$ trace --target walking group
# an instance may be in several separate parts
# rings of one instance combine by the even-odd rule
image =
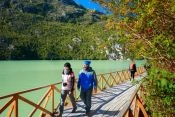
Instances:
[[[97,79],[95,71],[94,71],[90,65],[92,61],[86,60],[84,61],[83,62],[83,69],[79,72],[78,79],[77,88],[80,92],[80,97],[83,102],[85,106],[85,113],[87,116],[90,112],[91,106],[91,100],[93,89],[96,94],[97,90]],[[72,112],[73,113],[75,113],[77,109],[77,107],[74,95],[73,94],[74,89],[75,77],[74,73],[71,67],[71,64],[67,62],[67,63],[64,64],[64,68],[62,72],[62,85],[61,96],[59,109],[59,113],[54,116],[58,117],[62,117],[62,113],[63,114],[65,100],[68,94],[73,107]],[[129,66],[129,70],[131,74],[131,76],[130,81],[132,77],[133,80],[136,70],[136,65],[133,60]]]
[[[77,87],[80,92],[80,97],[83,102],[85,105],[85,110],[86,110],[85,114],[89,114],[91,107],[91,99],[93,88],[95,93],[97,90],[97,79],[95,71],[90,67],[91,61],[87,60],[86,59],[83,63],[83,68],[79,73]],[[72,112],[72,113],[76,112],[77,107],[76,104],[75,98],[73,94],[74,88],[75,76],[73,71],[71,67],[71,64],[67,62],[67,63],[64,64],[64,68],[62,74],[62,84],[61,97],[60,101],[59,112],[56,116],[61,117],[63,113],[65,100],[67,96],[68,95],[71,101],[73,107]]]

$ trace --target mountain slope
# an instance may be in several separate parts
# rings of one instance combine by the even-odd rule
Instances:
[[[72,22],[74,23],[86,20],[86,21],[88,20],[99,21],[100,19],[100,15],[102,15],[102,13],[98,12],[93,12],[93,13],[82,6],[81,6],[77,4],[72,0],[30,0],[30,2],[18,0],[4,0],[6,1],[2,1],[0,5],[1,8],[6,8],[10,10],[16,11],[24,13],[29,13],[35,15],[40,15],[40,16],[45,18],[45,20],[52,21]]]
[[[83,7],[78,5],[72,0],[30,0],[30,2],[22,0],[1,0],[0,3],[0,60],[15,59],[77,59],[107,59],[103,49],[105,40],[113,33],[104,33],[104,26],[105,18],[102,21],[101,17],[106,17],[101,13],[96,11],[92,11],[88,10]]]

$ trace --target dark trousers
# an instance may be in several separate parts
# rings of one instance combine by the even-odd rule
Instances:
[[[69,94],[70,91],[68,90],[62,90],[61,95],[60,103],[59,110],[61,115],[63,113],[65,100],[67,95],[69,95],[69,97],[71,101],[73,108],[76,108],[76,104],[75,99],[73,95],[73,92]]]
[[[92,88],[86,91],[81,90],[80,95],[81,100],[84,102],[85,106],[86,113],[87,112],[89,112],[91,108],[91,102],[92,92]]]
[[[132,77],[134,81],[135,72],[136,71],[131,71],[131,79]]]

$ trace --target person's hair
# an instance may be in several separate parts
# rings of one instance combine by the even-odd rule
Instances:
[[[72,67],[71,69],[71,64],[67,62],[64,64],[64,67],[68,67],[70,71],[69,70],[69,74],[73,72]],[[63,68],[62,74],[64,74],[64,70]]]
[[[71,68],[71,64],[68,62],[67,61],[64,65],[64,67],[66,67]]]

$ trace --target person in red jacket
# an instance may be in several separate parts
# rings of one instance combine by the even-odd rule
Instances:
[[[129,70],[131,75],[130,81],[132,78],[134,81],[135,72],[137,72],[136,65],[134,60],[132,60],[129,66]]]

